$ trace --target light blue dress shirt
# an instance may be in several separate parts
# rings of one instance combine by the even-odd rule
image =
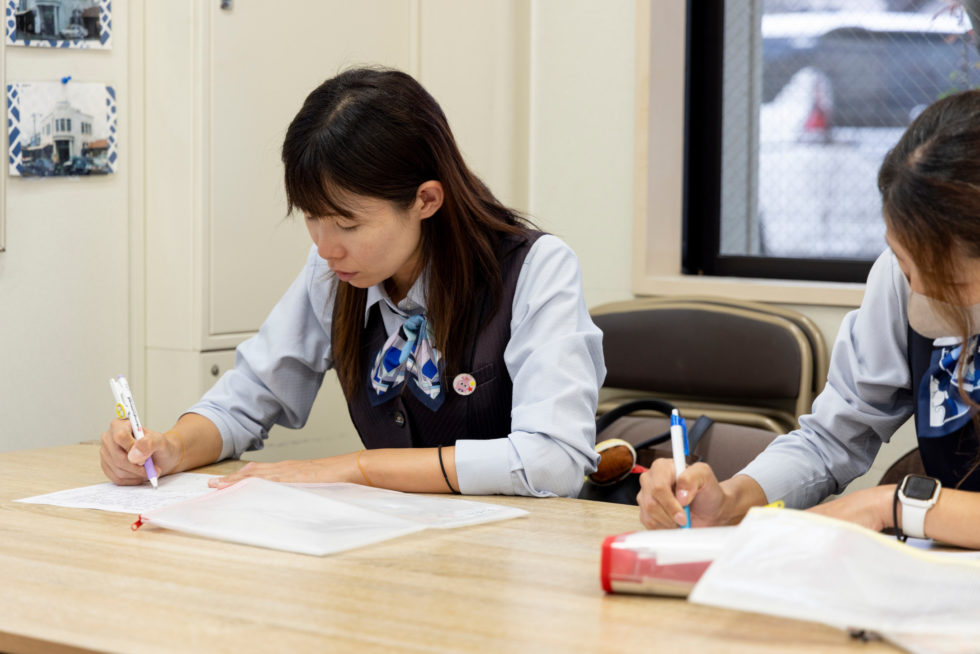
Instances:
[[[505,439],[469,440],[461,433],[456,443],[455,462],[460,491],[467,494],[507,494],[545,496],[575,496],[587,474],[594,470],[599,458],[594,450],[598,390],[605,377],[601,332],[593,323],[585,305],[578,262],[572,250],[556,236],[543,235],[531,246],[519,274],[512,307],[511,336],[503,356],[513,384],[511,432]],[[237,347],[235,368],[226,373],[191,411],[210,419],[219,429],[223,443],[221,458],[238,457],[247,450],[260,449],[274,423],[295,429],[304,426],[326,371],[332,367],[331,334],[336,279],[312,246],[305,267],[266,319],[257,334]],[[382,284],[368,289],[367,308],[379,303],[386,332],[391,336],[409,316],[425,309],[426,278],[422,275],[397,305],[392,303]]]
[[[749,475],[760,484],[769,502],[781,499],[792,508],[809,508],[829,495],[841,492],[853,479],[867,472],[880,448],[913,413],[910,372],[907,356],[908,301],[909,285],[891,250],[886,250],[874,264],[868,278],[864,298],[859,309],[848,314],[843,321],[832,353],[826,387],[814,401],[811,414],[800,417],[800,429],[779,437],[739,474]]]

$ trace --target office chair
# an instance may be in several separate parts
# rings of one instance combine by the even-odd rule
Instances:
[[[653,396],[673,403],[686,416],[703,414],[719,422],[741,424],[783,433],[798,427],[798,417],[809,410],[814,398],[824,386],[829,357],[821,334],[810,319],[794,311],[758,303],[710,297],[684,297],[680,298],[644,298],[602,305],[592,310],[593,321],[602,329],[607,376],[600,397],[599,414],[632,399]]]
[[[622,439],[637,448],[637,463],[648,467],[655,458],[670,455],[668,406],[676,406],[698,438],[688,462],[699,460],[710,464],[719,480],[731,478],[779,435],[798,428],[798,416],[807,411],[825,382],[828,358],[822,335],[808,318],[790,310],[754,303],[707,297],[678,298],[646,298],[603,305],[592,310],[593,321],[602,329],[607,376],[600,397],[597,440]],[[587,481],[579,497],[635,504],[636,474],[617,482],[623,487],[613,492]]]

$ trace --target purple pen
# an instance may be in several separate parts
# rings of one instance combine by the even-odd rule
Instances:
[[[122,374],[117,377],[109,380],[116,402],[116,413],[121,418],[125,417],[129,419],[135,440],[141,440],[145,434],[137,413],[134,401],[127,380]],[[154,488],[158,488],[158,476],[152,458],[148,457],[144,463],[144,468],[150,482]]]

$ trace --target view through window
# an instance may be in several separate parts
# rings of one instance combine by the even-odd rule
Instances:
[[[876,176],[881,160],[922,108],[949,93],[980,86],[980,61],[969,15],[958,0],[741,0],[724,2],[724,18],[720,22],[720,97],[719,192],[713,249],[716,257],[873,260],[885,247]],[[689,175],[688,195],[699,192]],[[693,21],[692,32],[701,28]]]

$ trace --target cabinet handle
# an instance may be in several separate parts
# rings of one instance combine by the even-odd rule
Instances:
[[[218,365],[214,364],[210,369],[211,375],[217,377],[219,374],[220,370]]]
[[[224,10],[231,10],[232,0],[221,0],[220,4],[220,8]]]

